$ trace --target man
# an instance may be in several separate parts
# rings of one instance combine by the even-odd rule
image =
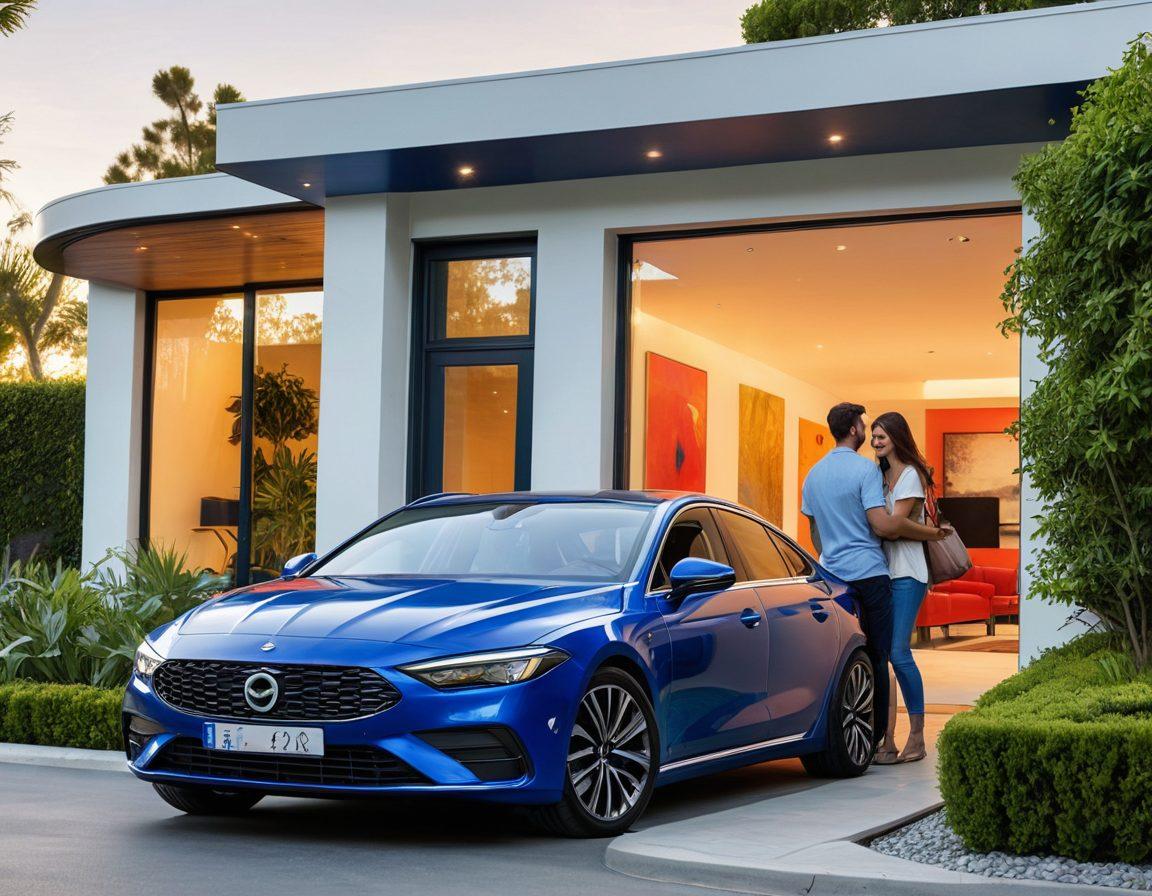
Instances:
[[[890,515],[886,508],[880,467],[856,453],[868,438],[863,416],[866,408],[858,404],[840,403],[830,410],[826,419],[837,446],[811,469],[802,486],[802,512],[810,521],[813,542],[820,554],[821,564],[834,575],[850,584],[860,600],[866,647],[876,673],[873,724],[875,745],[883,739],[890,698],[888,666],[892,637],[892,601],[891,582],[881,539],[909,536],[923,527],[911,520]],[[940,538],[947,530],[937,529]]]

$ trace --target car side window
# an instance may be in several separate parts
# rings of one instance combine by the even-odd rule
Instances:
[[[793,574],[778,550],[769,530],[763,525],[749,517],[734,512],[719,510],[718,515],[725,530],[742,558],[746,574],[739,581],[758,581],[791,578]]]
[[[674,520],[668,531],[653,573],[651,590],[656,591],[669,588],[669,575],[676,563],[689,556],[729,564],[728,558],[709,508],[699,507],[685,510]]]
[[[782,555],[792,571],[792,575],[798,577],[807,577],[813,574],[814,569],[810,561],[799,551],[784,539],[773,533],[772,537]]]

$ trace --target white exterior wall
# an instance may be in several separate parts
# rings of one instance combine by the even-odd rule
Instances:
[[[85,456],[82,537],[82,568],[101,560],[109,548],[122,548],[139,537],[144,363],[144,296],[134,289],[91,282],[88,297],[87,383],[85,401]]]
[[[366,196],[331,199],[327,207],[325,226],[324,328],[321,368],[317,506],[317,550],[323,552],[406,499],[411,244],[408,227],[407,199],[402,196]]]

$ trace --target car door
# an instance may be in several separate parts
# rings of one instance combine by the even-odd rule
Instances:
[[[683,510],[670,523],[656,558],[649,587],[650,597],[658,602],[665,619],[670,642],[672,674],[665,705],[665,731],[668,759],[674,760],[762,741],[767,738],[770,720],[765,703],[765,687],[768,676],[767,634],[755,589],[740,586],[674,598],[669,589],[668,576],[675,563],[686,557],[698,557],[732,565],[710,508],[698,505]]]
[[[801,735],[810,730],[820,714],[827,689],[834,674],[839,652],[838,618],[831,605],[831,597],[821,584],[807,580],[812,570],[799,552],[765,524],[751,516],[733,511],[722,510],[717,512],[730,546],[738,552],[765,612],[769,655],[766,703],[771,717],[771,737],[777,738]]]

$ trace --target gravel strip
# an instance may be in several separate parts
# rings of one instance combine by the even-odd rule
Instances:
[[[870,848],[887,855],[933,865],[948,869],[998,878],[1055,882],[1115,887],[1130,890],[1152,891],[1152,865],[1131,865],[1120,862],[1110,863],[1078,862],[1072,859],[1053,856],[1021,856],[999,852],[977,853],[968,851],[960,838],[946,824],[942,810],[873,841]]]

